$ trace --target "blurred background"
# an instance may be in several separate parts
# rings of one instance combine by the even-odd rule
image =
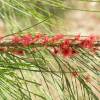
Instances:
[[[91,33],[98,34],[99,34],[100,30],[100,0],[96,1],[98,0],[0,0],[0,33],[1,35],[14,33],[18,31],[22,30],[29,27],[32,27],[28,29],[23,32],[30,32],[34,34],[36,32],[41,32],[47,34],[54,34],[58,33],[67,34],[74,34],[81,33],[82,35],[93,34]],[[34,24],[38,24],[36,25],[34,26]],[[47,19],[47,20],[44,19],[48,18]],[[33,24],[33,27],[30,26],[32,26]],[[43,21],[44,20],[46,21]],[[44,22],[41,22],[42,21]],[[40,22],[42,23],[39,23]]]

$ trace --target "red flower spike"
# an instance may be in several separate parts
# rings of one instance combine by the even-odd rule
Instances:
[[[79,73],[77,71],[73,71],[75,72],[72,72],[72,74],[75,78],[79,76]]]
[[[33,39],[31,34],[27,34],[23,36],[21,40],[21,43],[25,46],[29,46],[32,42]]]
[[[19,43],[21,39],[21,37],[17,36],[13,36],[12,41],[12,43]]]

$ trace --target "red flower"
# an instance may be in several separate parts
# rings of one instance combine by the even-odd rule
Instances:
[[[29,46],[32,42],[33,39],[31,34],[27,34],[23,36],[21,40],[21,43],[25,46]]]
[[[85,48],[92,48],[95,41],[96,41],[96,37],[92,35],[88,37],[88,38],[81,41],[80,45]]]
[[[35,35],[35,38],[41,38],[42,36],[43,35],[39,33]]]
[[[72,41],[68,39],[63,40],[65,41],[60,45],[61,54],[62,52],[63,56],[68,57],[72,56],[73,52],[73,49],[69,46],[71,46]]]
[[[68,39],[65,39],[64,41],[60,46],[61,49],[63,49],[67,48],[71,45],[72,41]]]
[[[62,53],[64,57],[68,57],[72,56],[72,48],[71,47],[67,48],[61,49],[61,53]]]
[[[72,74],[75,78],[79,76],[79,73],[77,71],[73,71],[75,72],[72,72]]]
[[[13,36],[12,41],[12,43],[19,43],[21,39],[21,37],[17,36]]]
[[[65,45],[70,46],[72,42],[73,41],[69,39],[65,39],[64,42]]]
[[[56,42],[63,38],[65,36],[62,34],[58,34],[48,40],[51,42]]]
[[[86,40],[81,40],[83,41],[79,44],[83,47],[86,48],[92,48],[93,46],[92,42],[90,41],[92,40],[84,39]]]
[[[32,41],[32,43],[33,43],[39,40],[42,36],[43,35],[39,33],[35,35]]]
[[[45,36],[42,41],[41,44],[45,44],[49,42],[49,37],[47,36]]]

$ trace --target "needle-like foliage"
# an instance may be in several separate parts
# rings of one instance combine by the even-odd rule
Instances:
[[[79,47],[78,48],[73,46],[73,49],[79,53],[71,57],[64,57],[60,55],[53,55],[52,50],[45,46],[35,45],[30,46],[14,45],[10,46],[9,40],[6,40],[6,42],[0,44],[0,100],[99,100],[100,98],[100,83],[99,79],[100,73],[100,50],[97,50],[95,53],[88,49]],[[7,29],[7,35],[3,38],[6,38],[10,36],[13,36],[13,34],[19,33],[19,37],[20,36],[26,32],[30,32],[34,33],[34,31],[39,31],[46,32],[54,34],[52,31],[55,26],[54,21],[56,24],[56,19],[59,19],[59,22],[63,20],[63,16],[65,11],[74,11],[78,10],[76,11],[100,12],[100,11],[98,11],[75,8],[75,6],[70,4],[71,3],[70,0],[69,1],[69,2],[65,3],[65,0],[1,0],[0,3],[0,15],[1,19],[3,19],[6,25]],[[23,50],[24,52],[24,56],[22,51],[18,52],[12,53],[13,50]],[[9,50],[10,51],[3,50],[2,51],[2,47]],[[87,1],[89,2],[91,0],[78,0],[81,1]],[[8,34],[11,33],[11,35]]]

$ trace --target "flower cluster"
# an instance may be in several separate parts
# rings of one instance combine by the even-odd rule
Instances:
[[[36,34],[33,38],[31,34],[27,34],[21,37],[17,36],[13,36],[12,41],[14,43],[22,43],[24,46],[28,46],[32,44],[33,43],[34,43],[40,39],[42,35],[40,34]]]
[[[71,37],[72,38],[67,38],[65,35],[61,34],[57,34],[54,36],[42,35],[44,34],[39,33],[34,36],[31,36],[33,35],[29,33],[27,34],[26,34],[22,36],[16,36],[18,35],[12,36],[11,42],[9,42],[14,44],[12,45],[17,44],[19,44],[18,47],[21,43],[21,47],[22,46],[26,47],[31,45],[38,44],[42,46],[49,47],[51,51],[54,55],[59,55],[59,54],[65,57],[71,57],[76,54],[78,53],[75,49],[79,47],[82,48],[87,48],[92,50],[93,51],[97,50],[97,49],[94,44],[96,44],[94,43],[98,40],[96,40],[96,36],[92,35],[91,35],[86,38],[81,38],[80,34],[79,34],[73,38]],[[24,54],[23,51],[19,50],[21,51],[16,51],[15,49],[14,54],[18,54],[20,55]],[[2,47],[0,50],[1,51],[3,51]]]
[[[96,36],[91,36],[93,35],[90,36],[87,38],[81,41],[80,45],[85,48],[87,48],[91,49],[93,47],[94,43],[96,40]]]
[[[55,49],[54,47],[54,52],[55,54],[59,53],[63,55],[65,57],[70,57],[78,53],[75,49],[77,48],[78,47],[83,48],[87,48],[93,51],[97,50],[97,49],[94,45],[96,41],[96,36],[91,35],[84,39],[82,39],[80,35],[75,36],[73,39],[65,39],[67,38],[63,39],[63,41],[59,44],[61,45],[57,48]],[[76,44],[76,48],[75,47]]]

